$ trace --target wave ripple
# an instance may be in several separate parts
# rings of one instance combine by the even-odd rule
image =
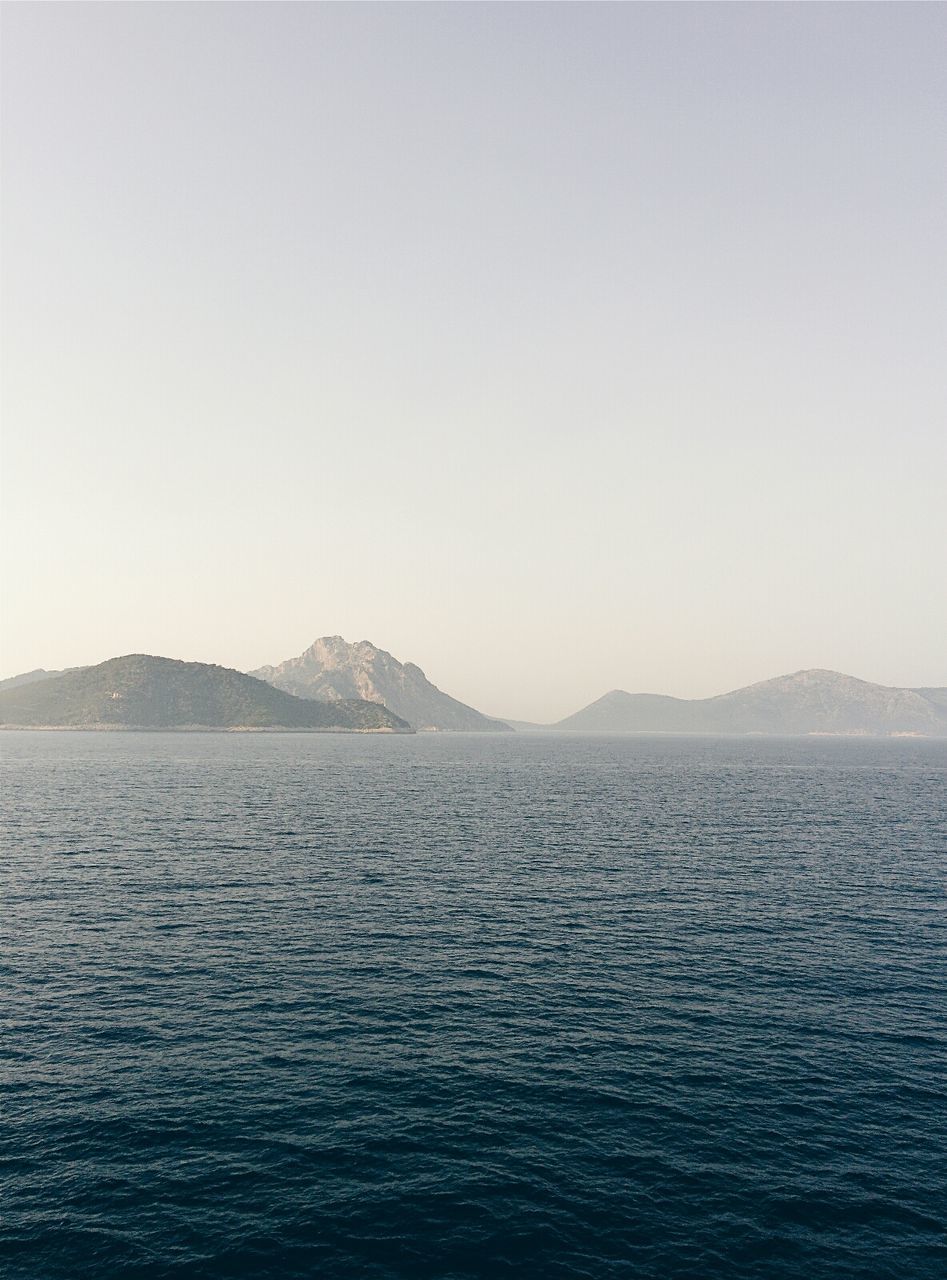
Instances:
[[[76,1277],[364,1277],[369,1279],[817,1277],[926,1280],[947,1273],[944,1212],[947,1158],[944,855],[947,848],[947,745],[921,742],[757,741],[518,735],[359,739],[285,735],[120,735],[6,734],[0,1037],[0,1272],[16,1280]]]

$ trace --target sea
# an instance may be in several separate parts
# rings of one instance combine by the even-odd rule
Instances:
[[[947,743],[914,739],[728,739],[560,734],[357,736],[304,734],[9,732],[2,735],[4,832],[0,879],[0,1275],[6,1280],[229,1278],[404,1280],[844,1280],[942,1280],[947,1273]]]

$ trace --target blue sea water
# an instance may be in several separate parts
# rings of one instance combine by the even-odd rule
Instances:
[[[917,741],[688,739],[566,735],[367,737],[300,735],[9,733],[2,735],[5,827],[0,888],[0,1275],[18,1280],[114,1277],[363,1277],[367,1280],[830,1278],[922,1280],[947,1275],[946,743]]]

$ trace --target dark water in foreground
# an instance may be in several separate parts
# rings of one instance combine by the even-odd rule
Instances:
[[[116,1277],[646,1277],[940,1278],[947,1273],[945,1163],[947,744],[917,742],[689,740],[567,736],[367,738],[302,736],[6,734],[0,957],[0,1272],[5,1278]]]

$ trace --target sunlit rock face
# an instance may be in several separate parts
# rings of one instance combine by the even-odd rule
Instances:
[[[510,726],[486,716],[441,691],[427,679],[419,667],[411,663],[403,663],[368,641],[349,643],[339,636],[319,638],[304,652],[275,666],[263,666],[250,674],[299,697],[322,699],[359,699],[380,703],[419,730],[458,731],[506,731]]]

